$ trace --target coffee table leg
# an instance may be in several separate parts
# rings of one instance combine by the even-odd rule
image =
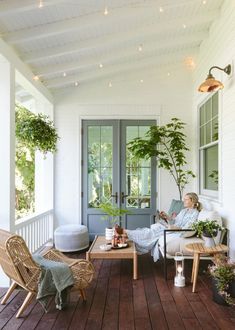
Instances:
[[[86,260],[89,261],[90,261],[90,253],[88,252],[86,252]]]
[[[134,252],[133,259],[133,278],[135,281],[138,277],[138,261],[137,252]]]
[[[196,285],[198,274],[199,267],[200,257],[200,253],[195,253],[194,258],[194,264],[195,262],[194,268],[194,272],[193,285],[192,292],[195,292]]]

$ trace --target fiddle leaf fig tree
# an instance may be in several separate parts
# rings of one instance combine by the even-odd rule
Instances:
[[[185,143],[186,136],[183,131],[186,124],[177,118],[172,118],[168,124],[161,126],[157,125],[151,126],[144,136],[147,138],[136,138],[129,142],[128,147],[134,157],[148,159],[152,157],[156,157],[158,167],[169,171],[173,178],[177,186],[179,194],[179,198],[182,199],[183,191],[190,178],[194,178],[195,174],[191,170],[187,170],[186,165],[187,165],[186,154],[189,149]]]

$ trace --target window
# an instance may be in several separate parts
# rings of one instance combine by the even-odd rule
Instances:
[[[219,179],[218,162],[218,148],[219,132],[218,109],[219,105],[218,98],[218,92],[208,99],[200,106],[199,111],[199,135],[200,137],[199,156],[200,174],[199,172],[200,186],[200,194],[201,194],[213,197],[218,197],[218,183]]]

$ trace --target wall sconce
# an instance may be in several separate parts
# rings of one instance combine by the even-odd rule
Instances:
[[[199,86],[198,91],[201,92],[213,92],[223,88],[224,86],[221,81],[216,80],[212,74],[211,73],[212,69],[218,69],[225,72],[228,76],[231,72],[231,66],[230,64],[225,67],[226,68],[221,68],[217,66],[212,66],[209,70],[208,76],[207,77],[205,81]]]

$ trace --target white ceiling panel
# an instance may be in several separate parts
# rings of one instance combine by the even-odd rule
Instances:
[[[4,41],[12,47],[18,55],[31,69],[49,89],[53,89],[73,86],[75,81],[80,80],[80,84],[106,77],[113,79],[122,72],[135,72],[137,66],[140,70],[146,67],[161,68],[184,62],[186,58],[192,57],[196,63],[196,56],[201,43],[208,36],[210,25],[220,14],[220,8],[225,0],[85,0],[0,0],[0,34]],[[104,68],[98,67],[101,62]]]

